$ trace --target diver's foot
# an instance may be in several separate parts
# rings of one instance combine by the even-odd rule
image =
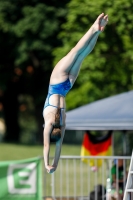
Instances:
[[[103,13],[99,15],[93,25],[93,27],[96,32],[99,31],[103,31],[105,27],[108,22],[108,15],[104,15],[104,13]]]

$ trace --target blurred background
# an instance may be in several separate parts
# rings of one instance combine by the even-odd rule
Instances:
[[[0,160],[12,159],[34,156],[42,154],[43,138],[43,118],[42,113],[44,104],[48,89],[50,75],[53,68],[58,61],[70,51],[70,50],[90,27],[98,15],[103,12],[109,15],[109,22],[105,30],[100,36],[94,50],[84,61],[78,78],[73,88],[66,97],[67,111],[103,98],[128,91],[133,90],[133,11],[132,13],[133,3],[131,0],[119,0],[115,1],[97,0],[90,1],[82,0],[65,0],[61,1],[57,0],[0,0],[0,92],[0,149]],[[64,141],[64,145],[71,145],[72,149],[69,153],[68,148],[62,150],[63,154],[70,154],[79,155],[84,131],[66,131]],[[116,154],[122,150],[122,142],[121,132],[115,135],[115,148],[114,150]],[[18,146],[21,148],[26,147],[31,149],[21,154],[17,155],[13,157],[10,153],[13,147],[17,150]],[[131,153],[133,139],[132,130],[128,136],[128,152]],[[28,152],[32,150],[32,153],[28,155]],[[94,132],[96,135],[102,133]]]
[[[80,73],[72,89],[68,94],[66,98],[67,111],[68,111],[101,99],[133,90],[133,1],[129,0],[97,0],[65,0],[61,1],[57,0],[0,0],[0,161],[15,160],[19,160],[43,155],[43,124],[44,124],[42,112],[48,89],[50,76],[55,64],[73,48],[86,31],[89,29],[99,14],[103,12],[109,16],[109,22],[104,31],[100,36],[96,45],[92,53],[83,62]],[[61,157],[57,171],[51,177],[46,171],[43,164],[43,181],[42,185],[43,189],[43,197],[54,197],[73,196],[75,200],[77,196],[88,196],[97,184],[101,184],[106,188],[108,184],[106,183],[110,175],[110,171],[115,159],[123,159],[119,157],[112,157],[112,160],[108,157],[97,171],[82,162],[80,157],[77,160],[76,156],[80,156],[83,139],[85,131],[66,130],[62,148]],[[121,131],[113,131],[113,156],[122,155],[125,143],[126,145],[126,156],[131,155],[133,140],[133,130],[125,132]],[[124,172],[129,168],[130,158],[124,157]],[[101,136],[107,133],[106,131],[91,131],[92,135]],[[53,156],[55,146],[51,144],[50,155]],[[3,172],[1,169],[1,177],[3,177]],[[97,166],[97,160],[95,160],[95,166]],[[74,157],[64,157],[68,155]]]

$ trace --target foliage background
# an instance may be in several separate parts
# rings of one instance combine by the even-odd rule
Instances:
[[[0,117],[4,120],[6,127],[4,141],[24,143],[39,144],[43,141],[42,133],[43,129],[43,122],[42,111],[48,88],[50,74],[54,66],[78,41],[89,28],[99,14],[103,12],[109,14],[109,22],[105,30],[100,36],[94,50],[84,61],[78,78],[73,88],[66,97],[67,106],[67,110],[113,95],[127,91],[133,90],[133,47],[132,43],[133,37],[133,16],[132,12],[133,2],[129,0],[108,1],[104,0],[96,1],[79,0],[59,1],[51,0],[47,1],[37,0],[0,0],[0,50],[1,54],[0,63]]]
[[[58,35],[63,44],[63,48],[58,46],[54,51],[55,59],[55,63],[65,54],[69,51],[70,47],[73,47],[76,43],[88,29],[99,14],[103,12],[108,14],[109,18],[109,22],[104,32],[100,36],[96,45],[96,47],[91,54],[87,57],[83,63],[80,74],[75,85],[73,89],[67,96],[67,100],[68,110],[96,100],[126,91],[133,90],[133,70],[132,66],[133,60],[133,47],[132,43],[133,35],[133,18],[131,6],[132,6],[132,2],[127,0],[121,1],[109,1],[101,0],[97,2],[95,1],[79,1],[73,0],[68,4],[69,11],[67,17],[67,22],[61,26],[63,26],[63,31]]]

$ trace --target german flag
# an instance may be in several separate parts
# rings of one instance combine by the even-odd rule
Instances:
[[[83,141],[81,149],[81,156],[107,156],[112,155],[112,131],[109,131],[106,135],[99,137],[93,135],[88,131],[86,131],[84,135]],[[102,160],[100,159],[97,160],[97,163],[95,159],[86,159],[84,158],[81,160],[87,163],[91,163],[90,164],[91,167],[96,166],[98,167],[102,165]]]

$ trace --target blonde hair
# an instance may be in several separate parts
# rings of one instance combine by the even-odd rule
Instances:
[[[55,122],[53,126],[53,129],[50,135],[50,142],[57,142],[61,137],[61,128],[60,123],[61,109],[59,108],[57,108],[57,113],[55,115]]]

